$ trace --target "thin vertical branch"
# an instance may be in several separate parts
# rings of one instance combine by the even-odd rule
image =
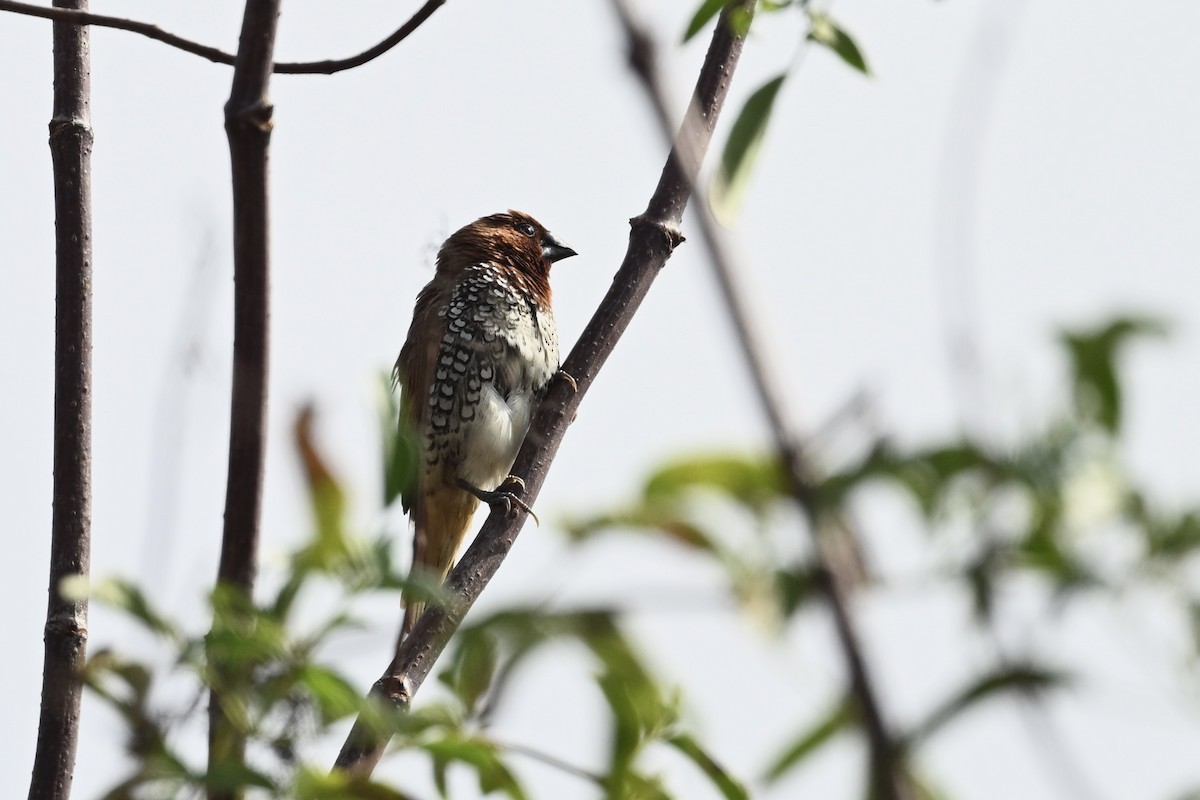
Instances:
[[[881,705],[848,604],[847,591],[829,547],[820,532],[823,521],[814,488],[813,477],[779,391],[772,380],[777,370],[771,365],[754,324],[754,318],[737,278],[738,270],[707,204],[699,203],[693,208],[700,224],[703,242],[721,289],[721,294],[787,475],[791,494],[810,519],[818,563],[817,578],[832,615],[837,638],[845,659],[853,693],[869,745],[873,794],[885,800],[904,800],[912,795],[892,736],[885,721]],[[628,40],[629,63],[647,94],[663,132],[670,136],[670,121],[668,93],[657,68],[656,46],[652,37],[637,22],[625,0],[614,0],[614,5]]]
[[[680,129],[647,209],[632,220],[628,249],[609,289],[562,368],[574,381],[556,380],[538,407],[511,473],[525,481],[524,500],[532,504],[539,493],[552,461],[583,398],[629,324],[656,277],[682,238],[678,228],[742,52],[744,37],[733,30],[728,17],[736,10],[752,13],[754,0],[744,0],[722,13],[700,72],[684,125]],[[408,706],[465,615],[508,555],[527,516],[522,511],[512,518],[494,510],[444,585],[451,599],[444,608],[430,607],[401,645],[386,673],[372,686],[371,697],[386,708],[403,709]],[[343,746],[335,766],[357,776],[370,775],[389,741],[360,716]]]
[[[49,138],[54,173],[56,230],[56,288],[53,498],[47,620],[44,633],[45,646],[43,683],[37,745],[29,794],[30,800],[65,800],[69,797],[76,758],[82,686],[78,676],[86,656],[88,606],[85,598],[62,596],[62,581],[69,576],[88,575],[90,556],[91,474],[92,233],[90,179],[90,158],[93,140],[90,117],[90,58],[88,29],[56,22],[53,27],[54,98]],[[86,9],[86,0],[54,0],[57,6]]]
[[[987,138],[1002,83],[1006,62],[1010,61],[1019,25],[1030,4],[1028,0],[986,3],[955,80],[946,119],[946,127],[937,170],[935,259],[940,316],[948,366],[959,417],[959,423],[965,433],[986,441],[993,418],[981,342],[976,229],[979,205],[979,188]]]
[[[248,0],[245,8],[230,98],[225,107],[225,124],[231,155],[233,206],[235,304],[229,459],[222,547],[217,583],[251,597],[256,575],[265,449],[268,367],[269,284],[268,154],[273,112],[267,94],[281,0]],[[236,680],[222,664],[212,663],[214,687],[210,702],[209,767],[244,759],[245,738],[223,708],[219,687]],[[238,798],[240,792],[210,789],[209,798]]]

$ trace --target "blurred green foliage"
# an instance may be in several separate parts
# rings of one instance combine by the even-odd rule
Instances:
[[[207,636],[189,633],[154,606],[138,587],[115,579],[99,585],[93,595],[136,622],[171,655],[166,668],[100,649],[91,656],[83,677],[88,687],[121,714],[135,771],[106,798],[202,796],[205,787],[237,787],[251,797],[408,798],[397,788],[332,773],[304,759],[312,744],[354,715],[393,735],[396,749],[423,752],[440,796],[451,797],[450,770],[474,772],[480,793],[529,798],[510,759],[533,756],[567,769],[607,798],[669,798],[661,776],[644,768],[642,754],[653,748],[676,752],[725,799],[749,798],[754,785],[771,786],[793,773],[836,738],[861,735],[861,721],[852,694],[830,698],[826,713],[804,723],[765,760],[756,782],[737,780],[681,721],[680,709],[690,702],[650,669],[622,629],[619,609],[510,608],[466,621],[443,658],[438,680],[446,692],[399,715],[375,706],[326,659],[331,638],[363,624],[352,611],[356,597],[404,588],[386,538],[364,539],[348,533],[346,492],[315,443],[309,410],[298,417],[294,442],[308,482],[313,536],[292,554],[276,592],[259,604],[220,588],[209,598],[214,622]],[[779,460],[769,456],[726,453],[673,460],[649,475],[633,503],[564,523],[569,540],[579,545],[616,533],[640,532],[713,560],[726,577],[729,596],[776,635],[786,634],[786,623],[822,598],[811,548],[782,545],[805,538],[795,527],[844,514],[862,490],[882,484],[901,491],[936,541],[940,531],[968,526],[971,546],[951,548],[940,577],[966,586],[981,628],[995,613],[999,586],[1019,576],[1037,578],[1067,602],[1084,592],[1119,592],[1138,580],[1176,585],[1189,619],[1200,620],[1200,605],[1178,573],[1200,543],[1200,510],[1167,511],[1156,506],[1119,461],[1123,411],[1120,354],[1134,339],[1163,330],[1150,320],[1130,318],[1061,334],[1071,385],[1060,412],[1005,449],[961,438],[908,451],[879,440],[851,464],[827,470],[814,482],[808,522],[799,517]],[[488,733],[514,676],[544,644],[573,641],[590,653],[592,680],[608,711],[610,739],[605,769],[595,772],[562,764],[530,744],[498,743]],[[1001,660],[954,689],[894,737],[897,755],[908,765],[921,747],[978,704],[1003,696],[1035,697],[1061,688],[1070,678],[1054,665]],[[206,688],[219,689],[227,712],[251,743],[246,760],[204,767],[180,747],[175,731],[200,718]],[[1085,542],[1098,532],[1126,537],[1140,546],[1124,573],[1091,562]],[[382,450],[385,487],[393,486],[396,443],[388,430]],[[937,794],[908,767],[916,792],[931,797]],[[311,593],[321,597],[319,618],[300,600]],[[1101,509],[1080,515],[1081,501]],[[394,421],[395,405],[388,405],[383,418]],[[385,505],[397,495],[387,488]]]
[[[169,658],[139,661],[105,648],[92,652],[81,678],[123,720],[133,771],[104,798],[202,797],[209,788],[229,788],[262,798],[397,800],[411,796],[392,786],[339,773],[305,759],[313,743],[334,734],[353,716],[392,736],[394,750],[423,752],[433,784],[442,797],[452,796],[450,770],[473,772],[480,794],[530,798],[510,763],[514,755],[532,756],[565,769],[609,799],[671,797],[662,776],[644,766],[652,748],[675,753],[727,800],[741,800],[792,775],[838,737],[862,736],[862,721],[852,693],[839,692],[769,755],[752,782],[732,776],[683,721],[682,708],[708,698],[686,698],[652,670],[622,627],[623,610],[512,608],[469,619],[457,632],[436,677],[446,691],[401,713],[378,706],[338,671],[336,636],[365,625],[353,611],[358,599],[410,589],[436,602],[444,598],[437,586],[409,586],[392,561],[393,542],[354,534],[348,521],[348,494],[314,441],[311,410],[297,418],[294,439],[307,482],[312,534],[289,558],[274,593],[258,602],[219,586],[209,597],[212,623],[207,633],[190,632],[156,607],[138,586],[114,579],[95,587],[93,595],[140,625]],[[878,440],[859,459],[821,471],[801,516],[784,471],[775,455],[722,452],[676,458],[648,476],[640,495],[624,506],[580,516],[564,525],[569,540],[579,547],[598,538],[633,531],[686,549],[718,566],[730,597],[771,635],[786,635],[788,621],[818,606],[821,568],[810,549],[782,544],[778,529],[787,527],[793,543],[809,539],[791,528],[842,518],[863,491],[885,484],[908,498],[934,541],[948,530],[970,530],[969,545],[949,551],[938,576],[965,586],[980,627],[991,623],[1002,585],[1018,577],[1041,581],[1066,604],[1086,592],[1116,594],[1138,581],[1173,587],[1200,643],[1200,600],[1182,575],[1200,543],[1200,509],[1165,510],[1141,487],[1119,458],[1125,394],[1119,366],[1121,353],[1133,340],[1166,330],[1152,318],[1130,317],[1060,335],[1072,380],[1062,409],[1006,448],[958,437],[926,447],[906,448]],[[590,658],[590,677],[607,710],[610,735],[604,769],[594,772],[559,762],[532,744],[516,746],[491,737],[492,721],[515,676],[542,646],[566,640],[581,646]],[[919,797],[940,797],[911,767],[919,749],[981,703],[1007,696],[1035,697],[1067,685],[1069,677],[1054,665],[999,660],[946,694],[895,736],[895,748]],[[708,199],[719,219],[729,222],[738,211],[777,101],[794,64],[752,91],[734,120]],[[806,0],[702,0],[683,31],[686,43],[735,4],[728,22],[744,34],[756,15],[798,12],[806,24],[799,47],[816,43],[865,76],[871,71],[854,37]],[[249,742],[248,756],[205,767],[179,733],[202,722],[207,690],[219,691],[225,712]],[[384,509],[412,487],[418,459],[414,438],[396,427],[399,409],[392,390],[381,407],[381,468]],[[1123,570],[1090,559],[1085,542],[1100,532],[1135,544]]]

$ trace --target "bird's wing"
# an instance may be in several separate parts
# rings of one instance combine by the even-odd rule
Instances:
[[[431,283],[418,296],[410,329],[394,368],[394,374],[402,389],[399,422],[403,433],[415,444],[420,452],[429,409],[427,399],[441,341],[440,329],[445,326],[437,312],[444,301],[443,292]],[[401,490],[402,507],[407,512],[413,507],[418,491],[416,475]]]

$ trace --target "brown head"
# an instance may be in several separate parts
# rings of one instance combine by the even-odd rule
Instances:
[[[491,264],[518,288],[530,293],[546,305],[550,303],[549,271],[554,262],[577,254],[574,250],[559,240],[534,218],[524,213],[511,210],[481,218],[459,229],[446,240],[438,254],[437,269],[439,273],[455,273],[472,265],[485,262]]]

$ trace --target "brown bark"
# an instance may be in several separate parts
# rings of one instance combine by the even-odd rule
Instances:
[[[217,588],[231,589],[251,598],[256,577],[266,432],[269,326],[269,257],[268,156],[273,111],[267,93],[281,0],[248,0],[245,8],[230,98],[225,107],[225,123],[231,154],[234,219],[234,334],[229,457],[223,534]],[[209,713],[209,767],[245,758],[245,737],[225,712],[220,693],[241,679],[226,665],[211,659],[213,682]],[[240,791],[209,789],[209,800],[232,800],[242,795]]]
[[[30,800],[64,800],[69,797],[76,758],[82,685],[78,677],[87,653],[87,599],[62,596],[61,588],[64,578],[88,574],[90,555],[91,473],[92,232],[90,185],[90,159],[93,137],[90,119],[90,58],[88,29],[57,22],[53,27],[54,100],[49,140],[54,174],[56,229],[56,313],[52,523],[51,528],[49,588],[42,695],[37,745],[29,794]],[[56,5],[85,9],[86,0],[56,0]]]

